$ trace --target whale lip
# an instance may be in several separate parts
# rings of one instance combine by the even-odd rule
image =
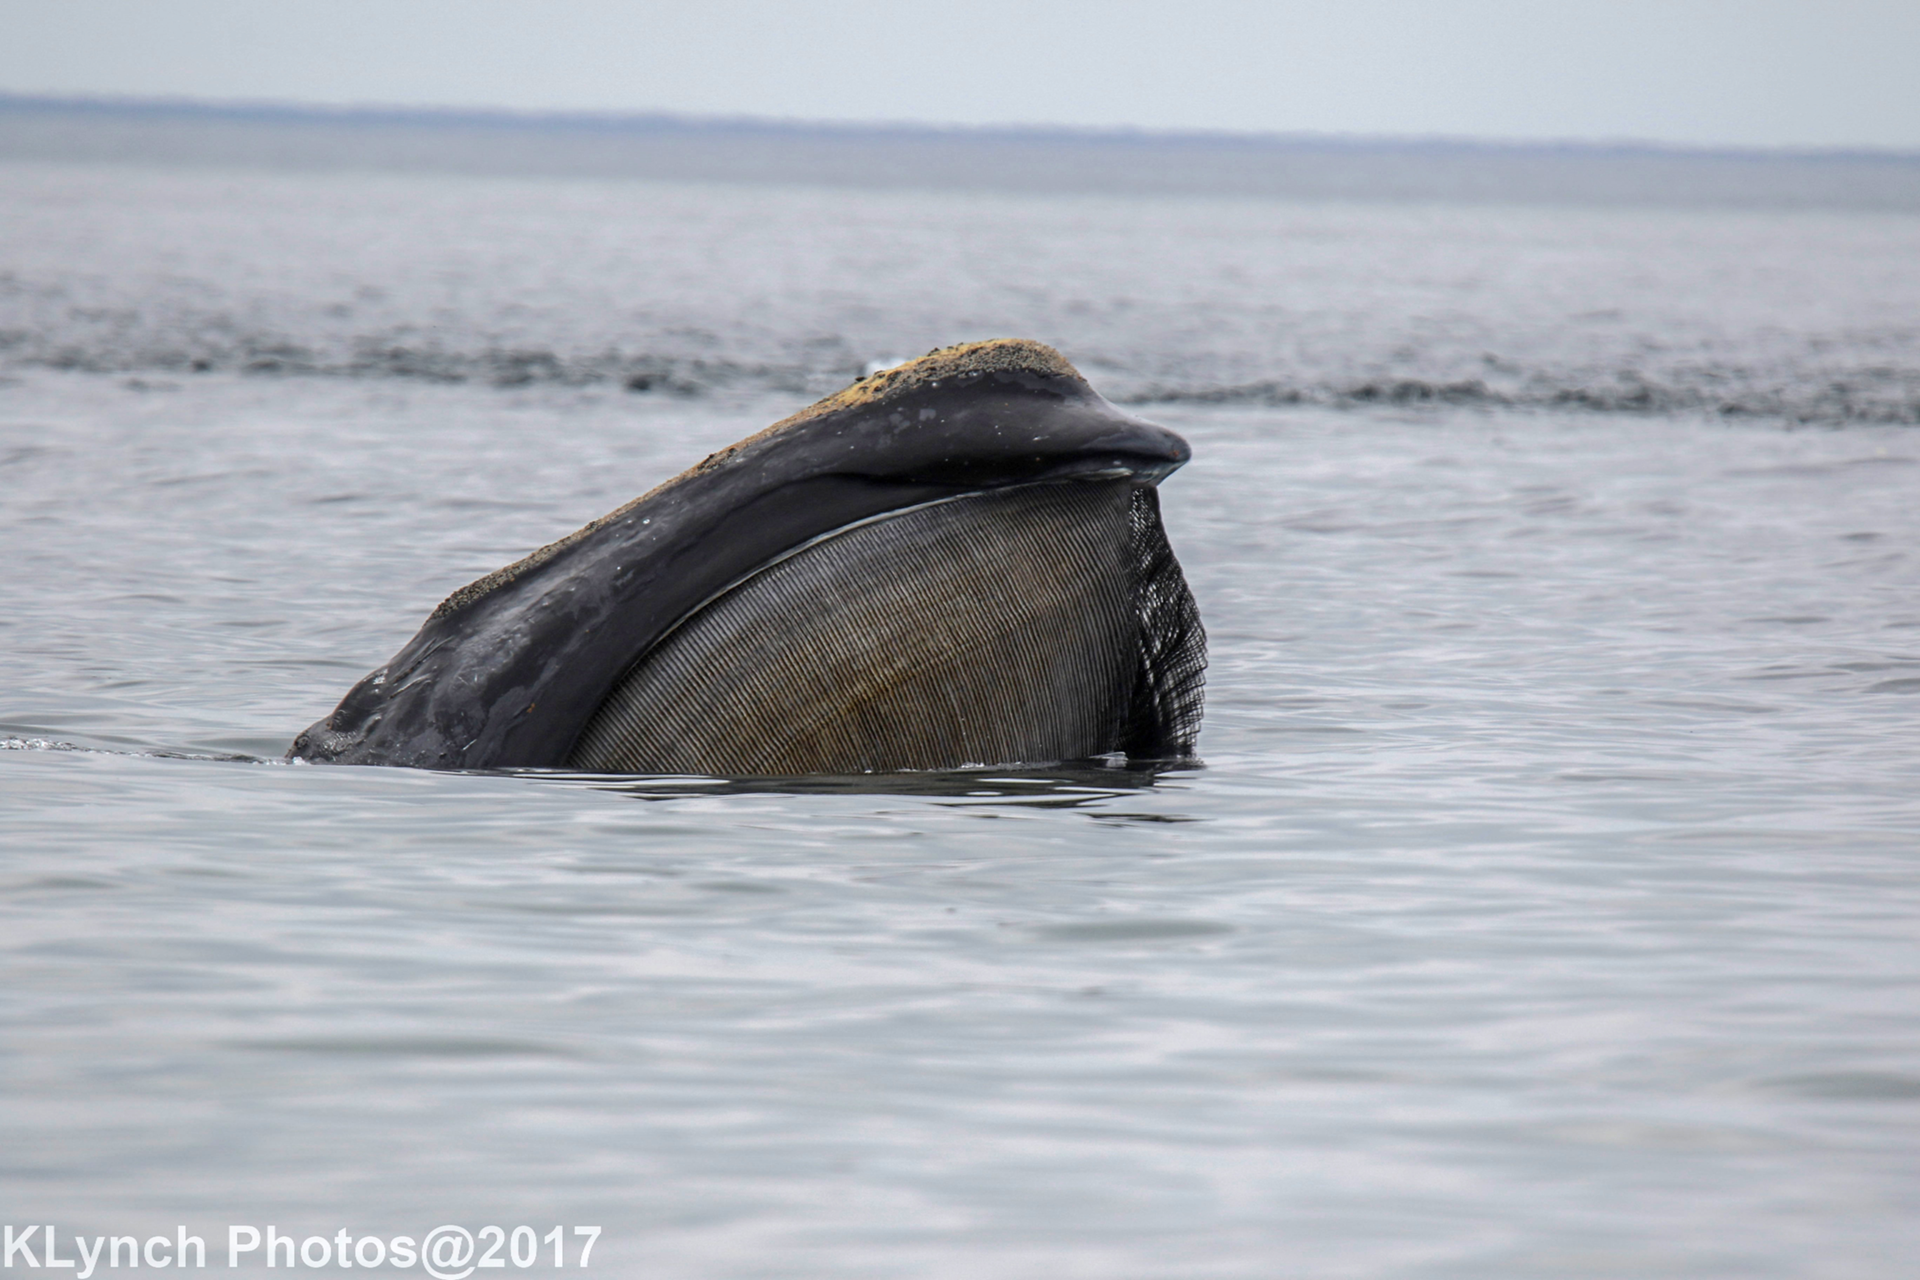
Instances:
[[[583,725],[634,659],[715,591],[806,541],[846,525],[949,497],[1024,484],[1119,481],[1149,489],[1188,461],[1192,450],[1178,434],[1123,412],[1102,398],[1058,352],[1035,341],[1006,339],[952,346],[863,379],[708,457],[605,516],[450,594],[394,659],[351,689],[333,713],[297,738],[288,756],[342,763],[394,764],[441,769],[551,767],[565,759]]]
[[[1191,447],[1183,437],[1158,425],[1120,413],[1101,398],[1099,406],[1112,414],[1118,428],[1109,434],[1084,442],[1079,453],[1033,475],[1030,479],[1128,480],[1138,486],[1155,486],[1191,460]]]
[[[1170,474],[1185,464],[1188,458],[1160,458],[1128,453],[1116,453],[1110,456],[1082,456],[1064,460],[1056,465],[1035,472],[1020,483],[1096,482],[1125,481],[1137,487],[1155,487]]]

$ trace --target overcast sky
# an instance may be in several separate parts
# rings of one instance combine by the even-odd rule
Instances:
[[[1920,147],[1920,0],[1317,0],[1307,3],[996,0],[918,4],[854,0],[519,0],[0,0],[0,92],[737,115],[823,120],[1033,124],[1531,139],[1627,139],[1738,146]]]

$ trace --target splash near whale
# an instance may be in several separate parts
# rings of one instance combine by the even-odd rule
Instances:
[[[1155,486],[1191,456],[1180,436],[1116,410],[1049,346],[1002,339],[952,347],[868,378],[720,452],[612,513],[449,596],[408,644],[292,743],[289,759],[450,769],[563,768],[591,772],[776,777],[1067,761],[1122,753],[1134,761],[1189,758],[1201,723],[1206,645],[1196,605],[1163,531]]]

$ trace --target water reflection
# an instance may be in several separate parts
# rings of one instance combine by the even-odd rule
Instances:
[[[724,778],[682,775],[624,776],[541,769],[499,771],[518,777],[653,800],[739,795],[857,796],[929,798],[966,804],[972,802],[1014,803],[1037,808],[1075,808],[1153,789],[1161,778],[1190,773],[1201,766],[1196,761],[1165,762],[1094,759],[1049,765],[772,778]]]

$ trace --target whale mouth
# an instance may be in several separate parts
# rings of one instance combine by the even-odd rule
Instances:
[[[684,774],[745,778],[935,769],[1086,759],[1120,752],[1137,759],[1187,755],[1198,730],[1205,652],[1196,608],[1164,537],[1154,491],[1122,479],[1018,485],[929,502],[833,530],[760,567],[688,613],[629,667],[585,725],[567,760],[568,767],[601,773]]]

